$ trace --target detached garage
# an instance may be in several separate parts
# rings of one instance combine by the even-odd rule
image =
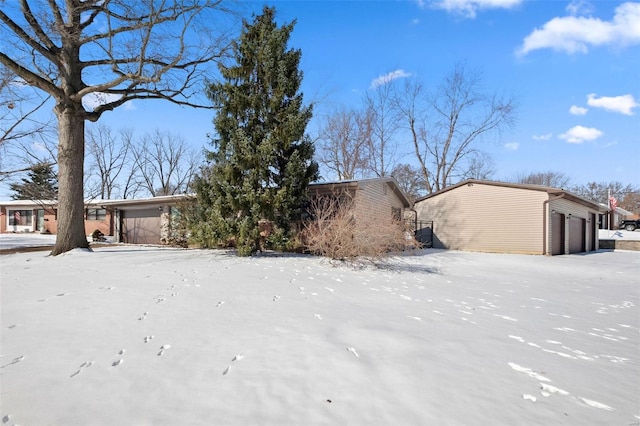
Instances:
[[[413,204],[419,221],[433,221],[433,247],[460,250],[505,253],[539,254],[552,255],[585,252],[598,250],[598,215],[607,211],[598,204],[561,189],[541,186],[477,180],[471,179],[449,187],[443,190],[419,199]]]

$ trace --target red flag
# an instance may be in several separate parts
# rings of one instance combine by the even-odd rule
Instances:
[[[615,210],[617,206],[617,199],[615,197],[611,196],[610,195],[609,200],[611,210]]]

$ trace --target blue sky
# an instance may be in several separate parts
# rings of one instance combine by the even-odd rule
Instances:
[[[511,130],[482,147],[495,159],[496,179],[510,179],[519,173],[549,171],[564,172],[575,185],[593,181],[617,181],[640,185],[640,2],[584,1],[456,0],[424,1],[278,1],[267,4],[276,6],[278,19],[282,22],[297,21],[289,46],[302,50],[303,91],[307,102],[316,102],[316,120],[308,130],[313,133],[322,114],[341,106],[358,106],[376,78],[392,74],[416,76],[434,88],[460,60],[483,72],[485,90],[513,95],[519,104],[516,124]],[[109,113],[101,121],[113,126],[125,124],[173,129],[197,145],[204,143],[206,133],[211,132],[212,112],[187,110],[166,105],[138,103],[131,109]],[[404,162],[411,162],[410,147],[406,148]],[[250,4],[255,12],[261,11],[262,3]]]
[[[322,115],[339,107],[358,107],[376,79],[387,76],[416,76],[433,88],[461,61],[482,71],[486,90],[515,96],[518,104],[517,121],[512,129],[481,147],[493,157],[497,171],[495,180],[509,180],[522,173],[552,171],[565,173],[573,184],[615,181],[640,185],[640,13],[640,3],[607,1],[438,0],[384,1],[279,1],[266,3],[276,7],[279,22],[297,21],[289,46],[302,50],[303,91],[307,102],[316,103],[314,120],[308,130],[313,136]],[[140,133],[157,128],[178,133],[198,148],[208,146],[206,135],[212,132],[213,111],[177,107],[165,102],[134,101],[101,117],[100,123],[116,128],[129,127]],[[264,3],[250,2],[248,11],[259,13]],[[402,162],[411,162],[411,147],[407,146]]]

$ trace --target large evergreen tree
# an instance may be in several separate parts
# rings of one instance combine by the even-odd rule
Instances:
[[[214,150],[208,153],[211,166],[197,181],[195,186],[202,219],[194,231],[195,238],[206,246],[234,238],[240,255],[251,254],[261,249],[260,222],[266,220],[276,225],[274,232],[281,243],[290,237],[292,223],[301,216],[303,206],[306,200],[308,184],[318,178],[318,165],[313,161],[314,147],[305,131],[312,114],[312,107],[303,105],[303,94],[299,92],[302,76],[299,66],[302,51],[287,48],[288,41],[296,21],[279,27],[275,22],[275,8],[265,7],[261,15],[255,17],[252,23],[244,22],[242,34],[234,44],[234,65],[219,67],[223,80],[212,84],[208,87],[208,95],[219,111],[214,120],[216,134],[212,141]]]
[[[58,196],[58,183],[57,176],[51,165],[47,164],[34,165],[28,173],[27,177],[21,179],[21,183],[12,183],[9,188],[15,193],[11,196],[15,200],[33,200],[42,201],[57,200]]]

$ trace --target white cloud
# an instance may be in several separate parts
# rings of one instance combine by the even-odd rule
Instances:
[[[383,85],[389,83],[394,80],[400,78],[410,77],[413,74],[408,73],[401,69],[399,69],[378,77],[371,82],[371,88],[375,88]]]
[[[639,106],[639,105],[631,94],[621,96],[609,97],[596,97],[596,94],[589,94],[587,97],[587,105],[594,107],[603,108],[609,111],[616,112],[626,115],[633,115],[633,109]]]
[[[532,139],[537,140],[547,141],[551,139],[553,135],[552,133],[546,133],[548,134],[538,135],[533,135]]]
[[[580,15],[586,15],[590,14],[594,11],[594,7],[589,1],[583,0],[573,0],[566,8],[567,12],[571,15],[575,16]]]
[[[588,110],[587,108],[581,107],[574,105],[573,104],[570,108],[569,112],[573,115],[583,115],[587,114]]]
[[[548,48],[569,53],[587,53],[589,46],[601,46],[608,45],[618,47],[640,43],[640,3],[627,2],[622,4],[615,9],[615,15],[611,21],[603,21],[599,18],[576,16],[557,17],[544,24],[542,28],[538,28],[525,38],[522,45],[518,50],[518,54],[524,55],[534,50]]]
[[[566,142],[571,143],[580,144],[586,141],[594,140],[602,136],[603,132],[595,128],[590,128],[577,125],[563,134],[559,135],[560,139],[566,140]]]
[[[506,143],[504,146],[506,150],[510,151],[514,151],[518,150],[519,146],[519,143],[515,142],[511,143]]]
[[[524,1],[522,0],[434,0],[432,3],[434,7],[462,15],[468,18],[475,18],[477,11],[482,9],[503,8],[509,9],[520,4]]]
[[[124,110],[130,110],[128,111],[137,110],[137,108],[133,100],[132,100],[125,102],[123,105]]]
[[[82,102],[84,107],[90,110],[95,110],[96,107],[112,102],[116,101],[122,97],[122,95],[118,95],[110,94],[99,92],[93,92],[83,97]]]

